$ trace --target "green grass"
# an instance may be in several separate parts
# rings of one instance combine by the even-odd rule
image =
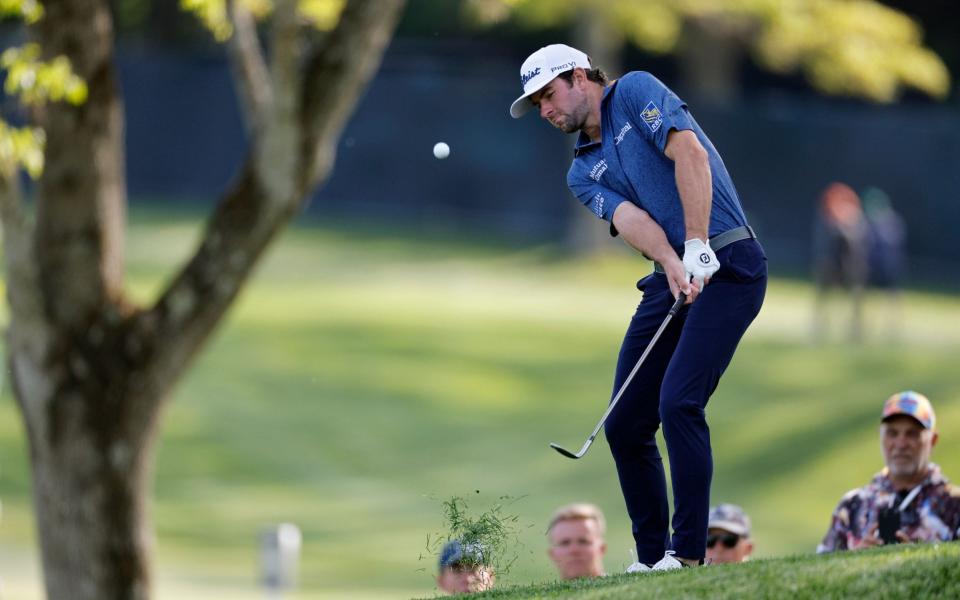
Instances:
[[[545,598],[562,598],[572,600],[618,600],[640,598],[745,598],[780,600],[784,598],[800,599],[883,598],[957,598],[960,593],[960,545],[950,543],[937,545],[918,545],[821,556],[795,556],[663,573],[612,576],[599,579],[512,587],[470,596],[477,599],[488,598],[526,600]]]
[[[520,518],[519,558],[502,583],[519,584],[552,579],[542,530],[557,505],[574,500],[596,501],[608,514],[608,571],[617,572],[631,562],[629,528],[608,450],[602,438],[582,461],[563,460],[546,445],[579,446],[606,406],[619,339],[640,296],[632,284],[649,266],[615,245],[597,257],[559,258],[553,248],[526,248],[438,236],[419,241],[391,234],[299,227],[284,236],[174,395],[165,415],[157,455],[153,517],[157,533],[158,598],[258,597],[256,535],[266,524],[296,522],[305,534],[298,598],[398,598],[433,594],[434,558],[426,555],[427,537],[443,529],[442,501],[460,494],[481,512],[503,495],[524,498],[510,507]],[[812,293],[803,282],[773,280],[763,309],[708,407],[715,452],[714,500],[741,503],[753,517],[760,558],[811,552],[827,527],[830,512],[843,492],[868,480],[880,465],[876,418],[883,400],[894,391],[912,387],[928,393],[938,410],[942,441],[933,454],[948,476],[960,477],[960,384],[954,362],[960,348],[960,300],[952,296],[911,292],[903,300],[899,338],[889,338],[887,306],[874,297],[867,308],[869,339],[860,347],[845,344],[839,322],[826,342],[812,345],[808,337]],[[7,582],[5,598],[38,598],[26,454],[20,418],[5,387],[0,402],[0,578]],[[128,239],[129,289],[136,298],[148,299],[171,274],[171,266],[192,251],[200,226],[189,218],[136,214]]]

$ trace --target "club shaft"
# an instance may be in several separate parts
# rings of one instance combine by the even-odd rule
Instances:
[[[642,354],[608,406],[597,425],[588,438],[581,449],[576,455],[577,458],[581,457],[586,451],[596,437],[641,366],[659,338],[677,312],[683,305],[687,297],[681,292],[679,296],[669,311],[667,315],[650,341]]]

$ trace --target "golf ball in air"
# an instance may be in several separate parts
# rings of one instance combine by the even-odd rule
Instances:
[[[449,145],[443,142],[439,142],[434,145],[433,150],[434,156],[438,159],[444,159],[448,157],[450,153]]]

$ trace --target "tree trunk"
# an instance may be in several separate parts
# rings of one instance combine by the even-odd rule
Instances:
[[[46,131],[45,169],[37,187],[36,227],[31,242],[19,259],[33,264],[21,288],[10,290],[12,311],[10,335],[14,391],[23,413],[30,447],[35,511],[47,593],[49,598],[147,598],[150,584],[149,524],[145,514],[147,478],[145,468],[153,422],[150,404],[129,393],[134,369],[125,359],[122,294],[122,228],[126,205],[122,133],[122,107],[113,60],[113,34],[109,6],[105,0],[46,0],[44,17],[33,28],[47,61],[61,55],[68,57],[74,71],[88,83],[88,100],[79,107],[55,102],[42,109],[38,122]]]
[[[100,402],[74,390],[63,390],[50,399],[52,410],[46,423],[31,423],[30,443],[34,500],[47,594],[50,599],[92,599],[115,598],[146,599],[150,596],[152,532],[148,514],[150,449],[153,429],[137,434],[119,426]],[[137,398],[124,395],[123,402],[136,402]]]
[[[141,374],[144,366],[130,360],[133,335],[126,319],[113,324],[102,319],[93,320],[84,336],[72,338],[44,323],[43,314],[18,311],[8,335],[14,392],[25,420],[30,453],[34,503],[47,597],[53,599],[150,598],[152,533],[148,510],[151,457],[160,398],[166,390],[147,386]]]

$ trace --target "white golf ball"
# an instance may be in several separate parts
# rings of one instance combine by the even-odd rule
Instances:
[[[434,145],[433,150],[434,156],[438,159],[444,159],[448,157],[450,153],[450,147],[445,142],[439,142]]]

